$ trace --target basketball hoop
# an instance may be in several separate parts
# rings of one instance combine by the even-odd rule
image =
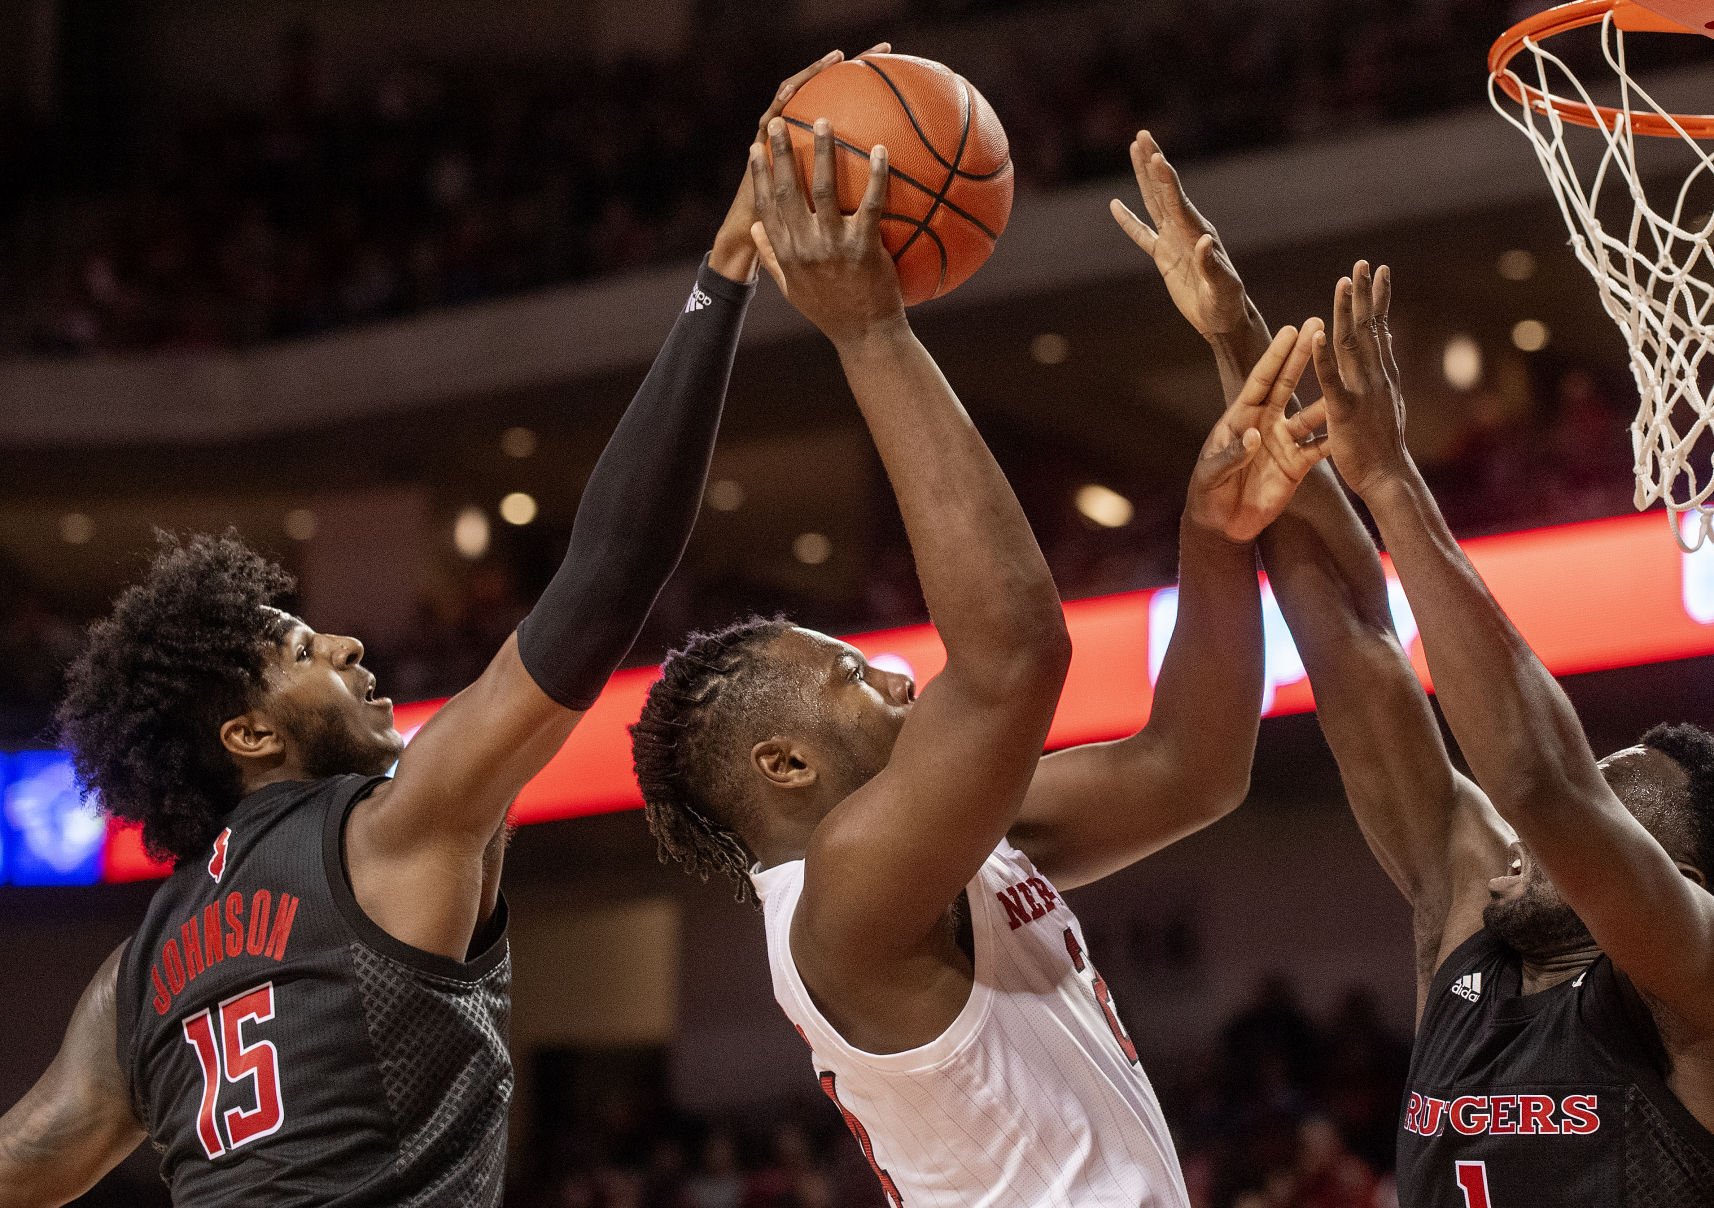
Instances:
[[[1530,17],[1500,36],[1489,55],[1490,99],[1499,113],[1530,140],[1561,209],[1575,255],[1597,282],[1603,306],[1625,336],[1641,403],[1632,432],[1637,509],[1664,502],[1676,537],[1688,551],[1714,536],[1714,316],[1714,156],[1701,140],[1714,140],[1714,115],[1684,115],[1667,110],[1641,88],[1626,67],[1625,36],[1636,32],[1689,34],[1714,30],[1714,0],[1649,0],[1648,8],[1631,0],[1575,0]],[[1617,105],[1599,105],[1567,61],[1545,47],[1549,39],[1598,24],[1603,60],[1617,78]],[[1658,185],[1666,171],[1658,161],[1662,149],[1688,154],[1688,171],[1678,168],[1666,206],[1657,208],[1645,190],[1645,175]],[[1574,127],[1597,132],[1567,139]]]

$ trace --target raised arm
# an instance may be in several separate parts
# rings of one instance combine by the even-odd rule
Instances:
[[[356,896],[367,912],[391,934],[429,950],[462,957],[477,924],[494,908],[501,846],[497,838],[513,798],[556,752],[628,651],[659,592],[678,564],[697,516],[742,322],[754,286],[753,193],[747,176],[654,364],[616,428],[585,487],[564,561],[531,612],[476,682],[447,704],[404,751],[395,779],[354,811],[347,833],[347,855]],[[835,51],[780,86],[762,122],[771,122],[802,83],[841,57]],[[468,893],[472,858],[482,856],[480,894]]]
[[[1356,820],[1377,859],[1414,909],[1420,994],[1444,955],[1479,928],[1487,881],[1502,864],[1510,833],[1474,784],[1453,769],[1430,705],[1394,632],[1382,566],[1367,532],[1327,465],[1313,469],[1280,519],[1263,534],[1259,544],[1270,581],[1314,688],[1320,724],[1336,760]],[[1145,130],[1131,146],[1131,159],[1151,226],[1115,200],[1114,213],[1121,226],[1153,260],[1177,307],[1211,346],[1229,397],[1268,343],[1267,329],[1211,223],[1193,206],[1171,164]]]
[[[1415,612],[1443,710],[1477,780],[1605,952],[1642,990],[1706,1037],[1714,1024],[1714,896],[1691,880],[1609,789],[1568,698],[1503,613],[1451,534],[1403,442],[1404,406],[1387,320],[1392,281],[1385,266],[1372,279],[1361,261],[1336,290],[1333,338],[1318,344],[1317,363],[1329,404],[1330,442],[1340,473],[1371,509]]]
[[[1156,687],[1149,723],[1129,739],[1074,748],[1043,758],[1011,838],[1061,889],[1087,883],[1144,857],[1233,809],[1247,793],[1262,694],[1263,636],[1253,543],[1324,453],[1312,436],[1320,409],[1287,417],[1287,405],[1310,356],[1309,339],[1319,327],[1313,319],[1302,334],[1287,327],[1259,357],[1254,371],[1210,434],[1192,479],[1181,531],[1178,616]],[[1222,455],[1235,444],[1247,451],[1236,471],[1228,473]]]
[[[825,120],[815,127],[814,210],[804,197],[782,122],[772,131],[773,167],[761,145],[752,149],[764,260],[794,304],[832,341],[896,495],[927,603],[947,651],[947,665],[912,706],[887,765],[818,824],[806,857],[805,887],[794,921],[794,951],[812,988],[864,967],[890,967],[898,957],[919,955],[952,903],[1009,827],[1039,757],[1068,663],[1069,642],[1054,584],[1019,505],[977,430],[905,319],[895,273],[877,232],[888,174],[884,147],[872,153],[867,191],[854,218],[841,216],[835,192],[832,136]]]
[[[18,1103],[0,1118],[0,1208],[53,1208],[81,1195],[122,1160],[144,1139],[144,1129],[134,1116],[117,1055],[115,988],[122,946],[105,961],[77,1003],[61,1047],[46,1072]]]

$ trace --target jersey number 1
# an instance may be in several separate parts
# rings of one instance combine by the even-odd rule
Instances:
[[[1455,1175],[1464,1199],[1465,1208],[1492,1208],[1489,1192],[1485,1161],[1456,1161],[1455,1166]]]
[[[284,1122],[277,1049],[267,1040],[245,1044],[243,1030],[246,1022],[266,1023],[274,1018],[274,988],[271,981],[187,1018],[183,1024],[185,1040],[194,1049],[202,1072],[203,1086],[197,1117],[197,1135],[210,1160],[277,1131]],[[249,1081],[255,1102],[254,1108],[230,1107],[222,1114],[218,1110],[222,1088]]]

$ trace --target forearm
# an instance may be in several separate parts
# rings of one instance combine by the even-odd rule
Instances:
[[[610,439],[585,488],[563,564],[519,630],[519,651],[527,670],[547,694],[569,709],[587,709],[635,640],[658,593],[678,564],[698,513],[744,314],[753,286],[736,283],[705,265],[695,288],[650,371]]]
[[[1248,376],[1268,347],[1272,336],[1264,317],[1247,295],[1244,299],[1245,321],[1230,333],[1210,338],[1208,342],[1215,358],[1225,400],[1228,404],[1235,399],[1243,387]]]
[[[1415,614],[1443,712],[1475,776],[1502,814],[1515,822],[1539,802],[1606,792],[1580,723],[1559,685],[1516,631],[1454,539],[1418,470],[1408,460],[1400,473],[1384,478],[1364,498],[1376,519]]]
[[[1183,773],[1186,790],[1217,800],[1224,810],[1243,798],[1247,790],[1259,722],[1263,669],[1263,631],[1253,545],[1233,542],[1188,524],[1181,525],[1177,619],[1156,685],[1147,734],[1174,771]]]
[[[926,602],[952,661],[974,658],[993,667],[1006,667],[1009,653],[1027,658],[1045,649],[1057,652],[1066,643],[1062,610],[1052,578],[1023,512],[1001,470],[940,371],[901,317],[891,325],[839,347],[841,361],[898,501]]]

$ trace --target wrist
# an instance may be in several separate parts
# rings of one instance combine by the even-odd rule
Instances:
[[[1202,520],[1188,508],[1181,518],[1180,531],[1181,558],[1184,551],[1193,547],[1204,552],[1208,556],[1242,557],[1253,560],[1255,543],[1253,539],[1233,539],[1220,526]]]
[[[847,330],[825,332],[843,361],[859,360],[872,355],[890,355],[902,345],[914,339],[914,334],[902,309],[894,313],[869,319]]]
[[[708,257],[708,267],[736,284],[751,284],[757,279],[758,256],[748,228],[739,233],[724,225],[717,234]]]
[[[1412,503],[1420,488],[1424,487],[1420,472],[1407,451],[1402,451],[1397,461],[1381,468],[1367,476],[1360,484],[1352,484],[1352,489],[1370,510],[1376,514],[1395,506]]]
[[[1252,301],[1246,296],[1244,300],[1244,315],[1242,320],[1228,330],[1200,333],[1218,356],[1229,356],[1235,359],[1247,359],[1253,364],[1266,349],[1271,341],[1271,335],[1264,318]]]

